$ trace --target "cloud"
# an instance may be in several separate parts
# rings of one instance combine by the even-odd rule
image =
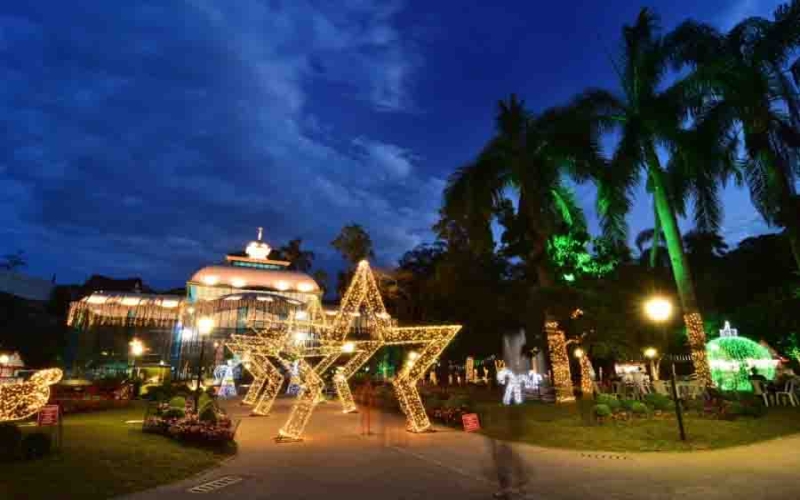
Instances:
[[[730,2],[730,7],[722,11],[718,17],[718,23],[720,27],[726,30],[731,28],[738,23],[749,17],[758,16],[771,18],[773,13],[777,7],[785,2],[785,0],[735,0]]]
[[[299,235],[320,255],[329,255],[328,245],[343,224],[359,221],[373,234],[379,256],[386,263],[429,235],[443,181],[415,167],[418,156],[406,147],[375,135],[369,121],[345,124],[360,131],[348,137],[338,110],[348,106],[365,116],[412,110],[412,77],[423,61],[411,42],[400,36],[394,22],[402,4],[349,1],[332,5],[314,2],[209,2],[196,0],[166,4],[143,1],[120,5],[101,2],[82,2],[79,17],[70,5],[15,4],[14,13],[0,16],[0,69],[6,77],[0,92],[0,124],[6,132],[0,138],[0,250],[28,249],[32,271],[47,274],[57,270],[64,279],[81,279],[93,271],[122,276],[138,274],[158,284],[176,284],[194,268],[242,246],[260,224],[274,246]]]

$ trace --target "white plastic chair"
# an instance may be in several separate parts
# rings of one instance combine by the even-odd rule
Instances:
[[[769,397],[767,393],[764,389],[761,381],[757,380],[752,380],[751,382],[754,392],[754,396],[762,398],[766,407],[769,407]]]
[[[785,386],[783,391],[776,392],[775,397],[778,402],[783,402],[786,398],[792,406],[797,406],[798,403],[797,398],[794,393],[794,381],[791,380],[786,382]]]

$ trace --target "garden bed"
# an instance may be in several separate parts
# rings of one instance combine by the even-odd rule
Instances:
[[[184,445],[174,440],[142,432],[140,425],[125,423],[131,421],[141,421],[145,408],[143,402],[135,402],[131,407],[95,413],[69,415],[65,416],[62,450],[42,459],[4,464],[0,471],[0,498],[63,498],[67,491],[70,498],[96,499],[112,497],[146,489],[186,478],[215,465],[235,451],[235,445],[212,449]],[[36,428],[22,427],[23,433],[36,432]]]
[[[519,441],[546,447],[588,450],[626,452],[643,451],[686,451],[723,448],[753,443],[800,432],[800,409],[789,407],[770,407],[762,417],[742,416],[732,420],[701,416],[702,409],[692,408],[683,415],[688,440],[684,443],[679,440],[677,422],[673,412],[663,411],[652,417],[628,415],[623,418],[608,419],[599,426],[592,413],[595,402],[590,400],[574,403],[557,404],[528,403],[518,406],[504,406],[498,403],[479,403],[477,407],[484,433],[488,436],[511,441]],[[509,425],[510,419],[517,419],[517,426]]]

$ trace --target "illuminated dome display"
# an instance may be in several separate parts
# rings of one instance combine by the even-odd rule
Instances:
[[[753,391],[749,379],[751,370],[754,366],[758,373],[771,381],[775,376],[775,370],[778,360],[773,360],[767,348],[749,339],[736,336],[723,336],[708,342],[706,349],[713,381],[721,390]]]

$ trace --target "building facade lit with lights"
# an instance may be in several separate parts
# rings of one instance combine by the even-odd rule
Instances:
[[[321,302],[322,290],[308,274],[288,269],[291,262],[269,259],[272,249],[262,239],[262,231],[259,227],[258,239],[248,244],[243,255],[227,255],[223,262],[201,268],[187,280],[185,295],[95,292],[71,304],[67,323],[75,329],[67,358],[67,370],[74,376],[96,371],[113,359],[128,359],[127,344],[135,336],[145,344],[145,354],[136,362],[137,366],[169,366],[173,377],[181,379],[189,378],[195,369],[202,342],[205,350],[204,362],[210,366],[221,363],[224,356],[224,342],[231,334],[247,332],[261,321],[274,318],[278,309],[270,306],[273,301],[286,302],[302,307]],[[211,318],[214,327],[208,335],[201,335],[197,326],[198,318]]]

